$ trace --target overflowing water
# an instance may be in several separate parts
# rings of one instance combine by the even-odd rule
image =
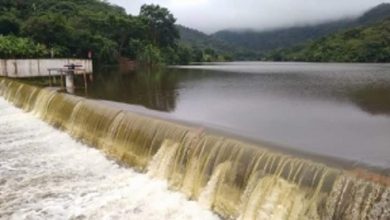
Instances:
[[[69,133],[72,138],[51,128],[31,116],[17,110],[1,101],[1,146],[2,154],[16,162],[14,168],[6,158],[0,170],[10,176],[0,181],[1,187],[9,191],[0,190],[5,199],[4,215],[17,215],[24,212],[49,216],[61,213],[63,218],[82,218],[86,216],[100,218],[105,215],[127,218],[150,218],[155,219],[194,218],[201,219],[214,216],[176,194],[169,193],[162,183],[117,166],[95,151],[74,142],[73,138],[101,150],[109,156],[153,177],[166,181],[169,188],[183,193],[187,199],[197,200],[202,207],[210,209],[224,218],[245,220],[254,219],[377,219],[386,220],[390,218],[390,182],[387,173],[362,170],[346,170],[300,158],[210,133],[189,126],[185,126],[151,117],[147,117],[108,106],[98,102],[31,86],[8,80],[0,80],[0,94],[15,105],[35,115],[55,127]],[[24,183],[19,194],[18,185]]]
[[[390,64],[363,64],[252,62],[225,63],[191,66],[184,66],[180,68],[138,69],[134,72],[120,73],[115,69],[104,69],[95,74],[95,80],[88,88],[88,97],[122,103],[121,108],[135,110],[145,114],[157,114],[162,117],[175,119],[235,134],[256,141],[266,141],[292,150],[346,160],[351,164],[356,163],[385,168],[390,168]],[[84,90],[80,91],[79,95],[84,95]]]
[[[0,219],[151,219],[219,219],[215,215],[195,202],[188,201],[182,194],[168,191],[166,183],[149,177],[120,166],[103,156],[101,152],[77,142],[68,135],[49,126],[32,115],[15,108],[0,97]]]

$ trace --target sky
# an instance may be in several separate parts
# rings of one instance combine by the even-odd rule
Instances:
[[[346,17],[355,17],[361,14],[366,10],[379,4],[385,2],[390,3],[390,0],[107,0],[109,2],[126,8],[127,12],[134,15],[138,15],[141,5],[145,4],[158,4],[168,8],[174,15],[177,19],[177,23],[209,33],[212,33],[224,29],[250,29],[261,30],[300,25],[314,24]]]

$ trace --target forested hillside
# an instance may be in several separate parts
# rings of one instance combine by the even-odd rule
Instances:
[[[191,52],[193,55],[193,61],[198,62],[212,61],[216,61],[220,60],[221,61],[228,60],[232,59],[233,54],[241,50],[241,49],[223,41],[215,38],[200,31],[181,25],[176,25],[177,30],[178,29],[180,37],[179,44],[185,47],[190,48]]]
[[[260,58],[259,54],[255,50],[249,49],[236,45],[227,42],[212,35],[208,35],[200,31],[186,27],[181,25],[177,25],[180,35],[180,44],[190,48],[192,48],[193,56],[194,56],[193,60],[198,62],[201,61],[215,61],[238,60],[251,60]],[[198,59],[200,54],[203,54],[203,59]],[[201,53],[198,51],[204,51]]]
[[[359,25],[364,25],[376,23],[383,20],[386,18],[390,17],[390,3],[383,3],[373,8],[365,13],[360,17],[357,19],[356,24]]]
[[[317,25],[309,26],[285,28],[260,32],[254,31],[232,31],[226,30],[218,32],[213,35],[216,38],[238,47],[242,47],[247,49],[254,50],[258,53],[263,54],[276,49],[289,47],[304,43],[311,40],[315,40],[333,33],[350,28],[375,23],[384,19],[390,15],[390,4],[386,4],[384,3],[368,11],[361,16],[355,19],[344,19]]]
[[[173,64],[186,64],[192,62],[199,62],[237,60],[254,60],[263,59],[266,54],[277,49],[296,47],[288,50],[288,55],[282,56],[280,49],[267,58],[278,59],[286,59],[323,60],[317,54],[314,59],[303,58],[303,50],[307,56],[309,49],[295,46],[319,39],[330,34],[348,29],[377,23],[390,15],[390,4],[382,4],[368,11],[357,19],[346,19],[313,26],[285,28],[277,30],[260,32],[250,31],[235,32],[231,31],[222,31],[212,35],[208,35],[196,30],[182,26],[176,24],[176,19],[168,10],[157,5],[143,5],[138,16],[128,15],[124,9],[101,0],[0,0],[0,58],[72,57],[85,58],[90,51],[97,63],[114,63],[121,57],[126,57],[150,64],[160,63]],[[386,36],[385,32],[378,30],[379,24],[364,32],[362,28],[355,29],[361,34],[359,40],[372,42],[371,36]],[[345,33],[338,37],[332,36],[332,40],[323,39],[319,42],[338,42],[342,44],[341,36],[349,35]],[[319,51],[319,43],[314,42],[309,47],[314,51]],[[362,49],[362,43],[356,44],[352,47]]]
[[[93,58],[101,63],[115,63],[119,57],[126,57],[138,60],[145,63],[165,63],[170,64],[187,63],[193,60],[194,56],[192,48],[178,45],[179,33],[175,24],[176,19],[168,10],[157,5],[143,5],[138,16],[128,15],[123,8],[110,4],[105,1],[95,0],[0,0],[0,58],[13,58],[48,57],[54,55],[54,57],[74,57],[85,58],[90,50],[93,54]],[[203,61],[203,51],[200,51],[199,59]]]
[[[262,54],[268,51],[278,48],[282,48],[289,47],[296,44],[309,40],[314,39],[345,28],[350,26],[351,22],[350,20],[344,20],[335,22],[312,26],[297,27],[285,28],[276,30],[272,30],[259,32],[253,30],[239,31],[229,31],[231,30],[220,31],[212,35],[217,38],[225,41],[233,45],[243,47],[247,49],[255,50]]]
[[[298,61],[321,62],[390,62],[390,19],[383,20],[384,21],[358,28],[354,28],[331,35],[303,46],[299,46],[294,48],[275,51],[269,54],[268,59],[278,61]]]
[[[236,49],[235,47],[221,40],[215,38],[200,31],[186,27],[181,25],[177,25],[177,28],[180,34],[180,42],[184,44],[189,45],[192,47],[196,47],[201,49],[205,49],[209,48],[223,52],[229,52]]]

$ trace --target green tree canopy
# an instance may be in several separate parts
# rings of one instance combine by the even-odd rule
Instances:
[[[167,8],[164,8],[157,5],[142,5],[140,13],[140,18],[144,21],[147,28],[147,36],[150,41],[154,44],[160,47],[172,47],[176,45],[176,40],[179,39],[179,33],[175,26],[176,18],[171,14]]]
[[[34,42],[28,38],[21,38],[13,36],[1,36],[0,34],[0,58],[32,58],[48,56],[49,52],[45,46]]]
[[[269,54],[268,59],[279,61],[299,61],[322,62],[390,62],[390,18],[381,22],[362,27],[352,29],[334,34],[316,41],[310,43],[306,45],[300,46],[293,48],[275,51]]]
[[[214,52],[205,59],[203,51],[197,51],[196,56],[192,55],[194,51],[190,46],[178,45],[179,33],[175,24],[176,20],[167,8],[156,5],[142,5],[139,16],[133,16],[126,13],[125,9],[111,4],[106,1],[97,0],[0,0],[0,35],[13,36],[26,40],[32,45],[44,46],[50,50],[54,50],[56,57],[73,57],[86,58],[89,51],[93,53],[93,58],[100,63],[115,63],[121,56],[139,60],[143,62],[153,64],[160,63],[175,64],[192,62],[196,57],[197,61],[213,60],[218,57]],[[2,53],[12,57],[18,57],[21,53],[14,53]],[[42,53],[38,56],[44,55],[48,53]],[[31,54],[27,50],[25,54]]]
[[[12,14],[8,13],[4,13],[1,17],[0,15],[0,35],[17,34],[19,33],[20,29],[20,25],[18,20]]]

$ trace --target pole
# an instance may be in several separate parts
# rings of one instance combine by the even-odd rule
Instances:
[[[48,70],[49,74],[49,78],[48,76],[49,80],[49,86],[52,87],[52,81],[51,74],[51,70]]]
[[[70,69],[66,72],[65,80],[66,90],[69,93],[74,93],[74,88],[75,90],[74,83],[74,70]]]
[[[64,81],[63,70],[59,70],[61,79],[61,89],[64,89]]]
[[[84,86],[86,90],[88,87],[87,76],[85,70],[83,73],[84,82]]]

